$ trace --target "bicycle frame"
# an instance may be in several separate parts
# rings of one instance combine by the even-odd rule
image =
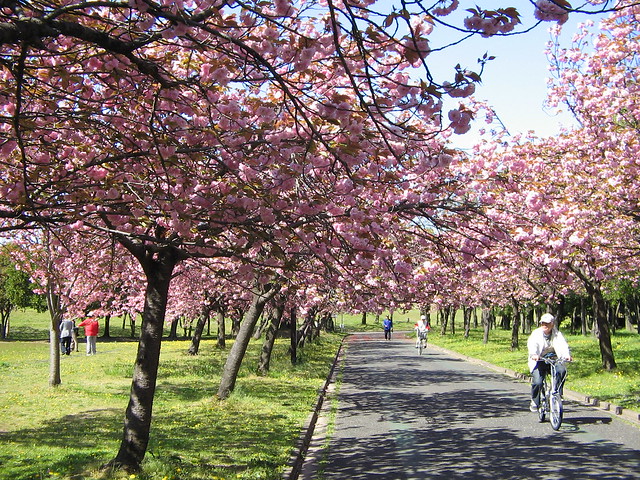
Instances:
[[[427,336],[428,332],[427,331],[423,331],[417,333],[419,341],[419,354],[421,355],[423,351],[424,348],[426,348],[427,340]]]
[[[563,414],[563,410],[562,397],[558,389],[556,374],[556,369],[558,364],[566,363],[561,359],[544,358],[540,359],[551,366],[549,374],[544,376],[542,387],[540,393],[540,402],[538,411],[540,422],[544,421],[548,412],[550,416],[550,422],[553,429],[558,430],[562,422]]]

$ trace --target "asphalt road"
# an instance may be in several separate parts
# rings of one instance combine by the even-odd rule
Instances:
[[[537,415],[528,411],[529,384],[430,348],[420,357],[412,342],[397,334],[390,342],[376,335],[353,337],[348,344],[342,367],[334,429],[326,438],[323,426],[327,421],[326,408],[332,404],[331,397],[327,401],[300,476],[302,480],[419,479],[493,479],[573,479],[640,479],[640,428],[601,411],[575,402],[565,401],[564,421],[559,431],[553,431],[549,423],[539,423]],[[570,371],[566,388],[570,388]]]

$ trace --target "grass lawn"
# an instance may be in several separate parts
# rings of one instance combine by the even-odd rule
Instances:
[[[341,336],[324,334],[314,344],[307,344],[298,365],[290,365],[287,339],[278,340],[269,378],[254,375],[261,342],[252,341],[234,393],[231,398],[223,402],[215,400],[221,370],[231,341],[227,342],[227,351],[217,350],[213,337],[203,339],[198,357],[186,355],[189,340],[163,341],[150,444],[144,463],[144,473],[132,476],[117,473],[105,476],[98,468],[114,457],[119,447],[137,343],[126,338],[107,340],[98,337],[96,356],[84,355],[84,339],[81,335],[80,352],[61,357],[62,384],[55,388],[48,387],[49,351],[47,325],[48,317],[30,312],[18,312],[12,319],[12,335],[21,340],[0,341],[0,478],[4,480],[129,478],[142,480],[267,479],[280,478],[305,421],[311,411],[335,355]],[[111,335],[128,335],[117,322],[112,322]]]

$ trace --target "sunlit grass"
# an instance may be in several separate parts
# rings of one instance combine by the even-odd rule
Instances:
[[[163,341],[149,448],[141,473],[133,476],[118,472],[102,472],[99,467],[115,456],[121,440],[125,408],[128,402],[132,367],[138,343],[126,339],[110,340],[98,339],[98,355],[86,357],[81,343],[79,353],[61,357],[62,384],[54,389],[48,386],[49,350],[46,318],[35,316],[29,320],[28,336],[38,331],[40,341],[11,341],[0,343],[0,365],[2,369],[2,381],[0,385],[0,476],[3,480],[66,479],[195,480],[208,479],[279,479],[292,453],[301,429],[313,406],[333,360],[341,337],[337,335],[324,334],[315,342],[306,346],[297,365],[291,365],[288,352],[289,338],[278,339],[273,357],[271,375],[264,377],[255,375],[261,342],[252,341],[233,395],[223,403],[215,398],[221,370],[228,351],[216,348],[214,338],[204,338],[199,356],[187,356],[188,340]],[[16,337],[20,337],[19,322],[14,321]]]

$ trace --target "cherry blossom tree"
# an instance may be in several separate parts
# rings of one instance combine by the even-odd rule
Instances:
[[[116,241],[134,257],[145,278],[143,323],[120,451],[110,464],[137,471],[147,449],[161,341],[171,282],[177,264],[191,258],[228,258],[245,265],[241,273],[256,280],[257,308],[266,293],[279,288],[272,282],[287,271],[289,258],[309,254],[327,262],[343,251],[350,262],[369,256],[388,259],[384,225],[422,215],[433,221],[454,224],[453,216],[438,220],[441,213],[460,213],[469,205],[459,202],[451,208],[441,175],[450,156],[445,144],[448,133],[466,133],[472,116],[464,106],[442,114],[440,98],[445,94],[455,98],[470,94],[479,74],[459,67],[448,81],[435,82],[428,68],[430,30],[459,6],[457,0],[405,3],[400,8],[383,10],[370,1],[340,2],[221,2],[131,0],[127,2],[4,2],[0,11],[1,72],[0,121],[2,172],[0,179],[0,230],[9,232],[37,225],[101,233]],[[517,9],[474,10],[469,12],[463,33],[487,35],[512,33],[521,21]],[[562,19],[549,3],[569,10],[567,2],[537,2],[535,6],[552,20]],[[392,265],[397,273],[408,272],[407,261],[398,260]],[[402,192],[408,178],[414,192]]]

